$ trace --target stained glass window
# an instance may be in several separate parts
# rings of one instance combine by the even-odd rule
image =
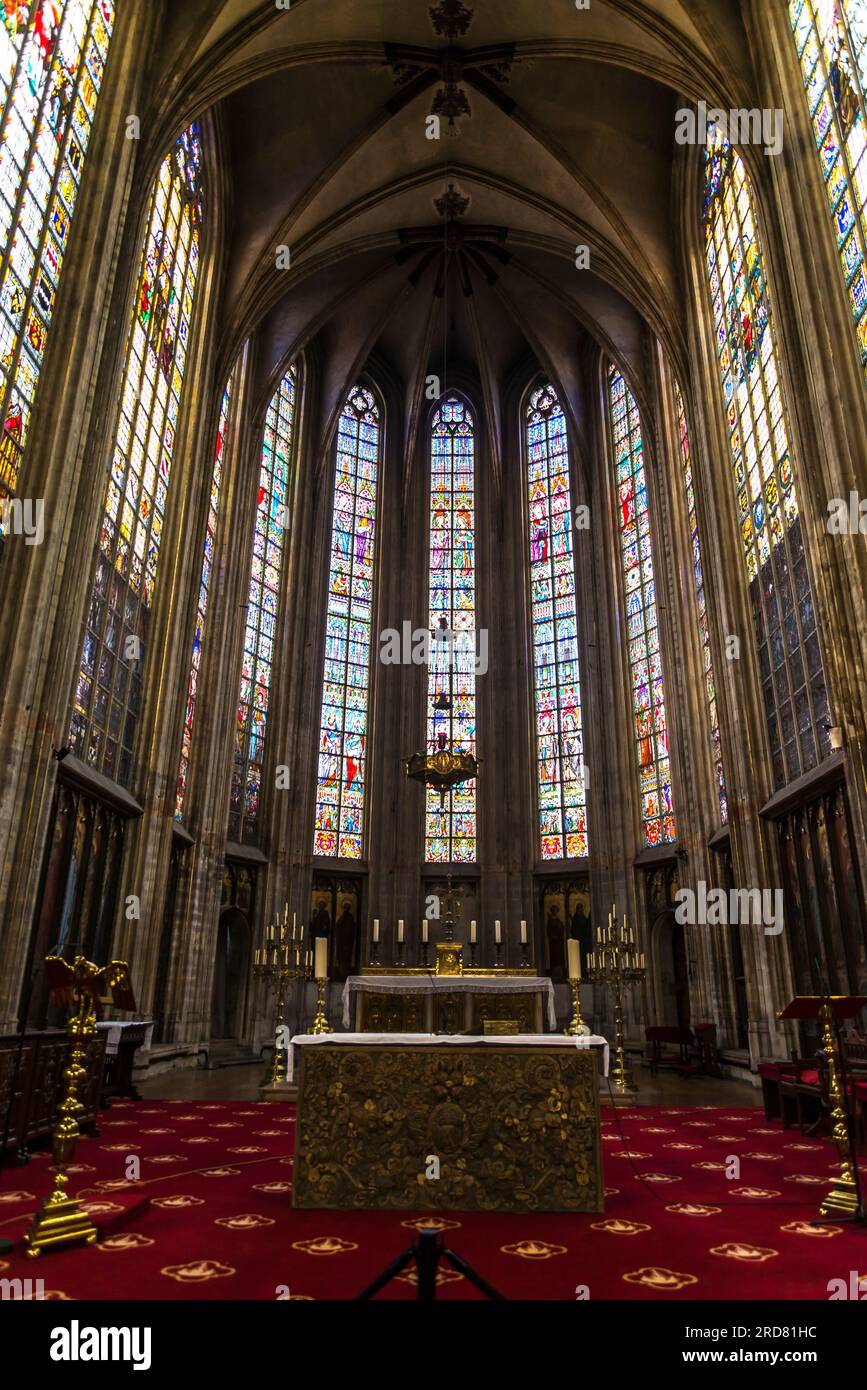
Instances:
[[[183,817],[192,738],[192,731],[197,702],[202,642],[208,603],[223,474],[223,458],[232,386],[231,378],[222,396],[211,483],[196,619],[196,625],[189,676],[180,762],[176,792],[175,818],[179,820]]]
[[[711,741],[711,751],[715,776],[721,822],[725,824],[729,820],[725,777],[722,757],[718,707],[710,639],[708,610],[705,590],[700,537],[699,533],[691,446],[682,394],[679,384],[675,381],[674,387],[681,452],[681,458],[690,529],[692,554],[699,622],[699,631],[702,647],[705,678],[705,693]]]
[[[182,135],[163,162],[150,197],[144,247],[134,297],[126,356],[120,388],[120,409],[97,549],[96,568],[71,719],[70,744],[74,752],[100,771],[126,784],[130,776],[136,723],[140,707],[144,661],[199,264],[202,152],[198,127],[193,125]]]
[[[867,251],[867,140],[864,93],[867,82],[867,0],[791,0],[789,11],[806,90],[812,124],[863,368],[867,373],[867,275],[864,268]]]
[[[476,630],[475,568],[474,427],[471,411],[459,398],[451,396],[438,407],[432,420],[431,455],[429,596],[429,626],[432,635],[428,685],[427,750],[434,753],[442,741],[446,747],[475,754],[476,732],[476,689],[475,666]],[[426,794],[425,855],[427,862],[476,862],[476,785],[474,780],[457,786],[441,803],[439,794],[429,787]]]
[[[614,364],[609,368],[609,398],[619,512],[620,543],[624,582],[628,655],[633,715],[633,732],[640,779],[641,813],[647,847],[676,840],[665,693],[653,563],[651,531],[640,416],[634,397]]]
[[[813,593],[800,521],[794,462],[781,382],[781,369],[762,249],[750,183],[740,156],[717,130],[710,136],[706,153],[704,221],[707,271],[724,405],[727,418],[743,551],[755,626],[775,785],[779,787],[816,765],[828,745],[829,709]]]
[[[588,855],[587,819],[579,665],[569,454],[565,418],[554,388],[548,383],[531,393],[526,414],[527,476],[529,516],[529,562],[534,683],[537,787],[541,857],[547,861]]]
[[[0,0],[0,248],[0,405],[4,427],[0,436],[0,499],[15,491],[71,226],[115,18],[113,0]]]
[[[262,450],[239,697],[236,719],[234,759],[230,799],[229,838],[240,843],[255,836],[260,808],[269,702],[274,656],[274,644],[280,597],[298,371],[293,364],[285,374],[268,407]]]
[[[381,436],[380,410],[372,393],[360,384],[351,391],[340,416],[337,438],[333,513],[314,842],[314,854],[359,859],[363,851],[365,779],[378,468]]]

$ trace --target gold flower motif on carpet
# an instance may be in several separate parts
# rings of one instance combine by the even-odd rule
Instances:
[[[92,1216],[116,1214],[122,1212],[124,1209],[122,1205],[106,1201],[93,1200],[91,1201],[82,1201],[81,1206],[88,1214]]]
[[[146,1247],[155,1244],[154,1240],[140,1233],[132,1232],[122,1232],[110,1236],[99,1242],[96,1247],[99,1250],[112,1252],[127,1251]]]
[[[763,1189],[759,1187],[746,1186],[731,1189],[732,1195],[752,1199],[772,1199],[781,1195],[780,1191]]]
[[[253,1132],[256,1137],[284,1137],[281,1130],[273,1130],[257,1131]]]
[[[698,1217],[704,1217],[719,1213],[723,1210],[721,1207],[702,1204],[685,1202],[667,1205],[666,1210],[671,1213]]]
[[[124,1179],[113,1179],[109,1180],[102,1180],[94,1183],[94,1187],[101,1192],[106,1192],[131,1188],[135,1186],[134,1182]]]
[[[811,1152],[821,1147],[818,1143],[787,1143],[784,1147],[789,1150],[804,1152]]]
[[[768,1135],[774,1135],[779,1132],[771,1128],[765,1127],[761,1128],[755,1127],[748,1131],[755,1134]]]
[[[235,1230],[250,1230],[275,1224],[275,1220],[258,1214],[241,1214],[236,1216],[216,1218],[214,1223]]]
[[[437,1286],[461,1281],[465,1276],[453,1269],[442,1268],[437,1270],[435,1282]],[[418,1272],[414,1269],[406,1273],[396,1276],[398,1280],[416,1286],[418,1282]]]
[[[794,1221],[779,1227],[782,1232],[811,1237],[827,1238],[844,1233],[842,1227],[830,1225],[816,1225],[808,1221]]]
[[[793,1182],[810,1185],[818,1185],[829,1186],[830,1178],[826,1176],[803,1174],[793,1174],[791,1175],[785,1175],[783,1180]],[[832,1173],[837,1173],[838,1169],[836,1165],[831,1170]]]
[[[710,1254],[752,1263],[762,1263],[778,1255],[778,1251],[773,1249],[740,1242],[730,1242],[710,1249]]]
[[[744,1154],[744,1158],[752,1159],[758,1161],[781,1161],[782,1155],[757,1151],[755,1152],[748,1152]]]
[[[76,1173],[93,1172],[97,1170],[94,1165],[82,1163],[68,1164],[66,1171],[69,1173]]]
[[[242,1128],[243,1126],[238,1122],[233,1122],[229,1121],[227,1122],[209,1122],[211,1127],[223,1129],[236,1128]]]
[[[185,1194],[175,1194],[170,1196],[151,1199],[151,1204],[164,1209],[183,1209],[204,1204],[204,1199]]]
[[[681,1177],[674,1175],[652,1172],[640,1173],[639,1176],[643,1181],[664,1184],[676,1183],[682,1181]]]
[[[462,1223],[458,1221],[439,1217],[429,1217],[401,1221],[401,1226],[414,1230],[433,1229],[439,1231],[459,1228]]]
[[[626,1159],[644,1159],[652,1157],[651,1153],[643,1151],[627,1149],[623,1152],[610,1155],[612,1158],[616,1157]]]
[[[230,1277],[236,1274],[235,1269],[219,1261],[206,1259],[168,1266],[160,1271],[162,1275],[173,1279],[181,1283],[189,1284],[206,1282],[212,1279]]]
[[[642,1128],[641,1132],[645,1134],[669,1134],[675,1132],[674,1129],[667,1127],[651,1126],[653,1127],[646,1126]]]
[[[698,1278],[690,1274],[674,1271],[664,1267],[644,1267],[638,1270],[622,1275],[623,1281],[653,1289],[665,1292],[671,1292],[676,1291],[699,1282]]]
[[[536,1260],[546,1260],[567,1253],[567,1247],[538,1240],[527,1239],[519,1242],[501,1247],[502,1253],[513,1255],[523,1259]]]
[[[695,1151],[699,1150],[701,1146],[684,1142],[674,1141],[665,1144],[663,1147],[676,1151]]]
[[[166,1155],[146,1156],[146,1161],[161,1164],[169,1164],[183,1161],[182,1157],[178,1155],[164,1154]]]
[[[716,1134],[718,1135],[708,1136],[709,1142],[737,1143],[741,1142],[741,1136],[734,1135]]]
[[[653,1228],[647,1224],[624,1219],[608,1218],[601,1222],[591,1223],[591,1229],[622,1236],[632,1236],[649,1231]]]
[[[176,1132],[174,1130],[166,1127],[160,1127],[158,1128],[142,1128],[138,1131],[144,1134],[151,1135],[172,1134]]]
[[[606,1198],[620,1194],[620,1189],[612,1187],[607,1187],[603,1189],[603,1197]]]
[[[274,1194],[283,1194],[291,1192],[292,1188],[292,1184],[286,1181],[275,1181],[263,1183],[253,1185],[252,1190]]]
[[[359,1248],[357,1243],[344,1240],[340,1237],[324,1236],[293,1243],[292,1248],[301,1252],[316,1256],[330,1256],[342,1254]]]
[[[15,1190],[8,1192],[0,1192],[0,1203],[9,1204],[26,1201],[36,1200],[35,1194],[24,1190]]]
[[[214,1136],[190,1136],[190,1137],[181,1139],[180,1142],[191,1145],[210,1144],[219,1142]]]
[[[721,1161],[704,1160],[693,1164],[692,1167],[698,1170],[711,1171],[725,1171],[727,1165]]]
[[[226,1151],[238,1154],[257,1154],[267,1152],[266,1148],[262,1146],[239,1146],[235,1147],[231,1147]]]
[[[241,1170],[230,1167],[215,1167],[202,1170],[201,1176],[222,1178],[237,1175]]]
[[[706,1121],[684,1121],[685,1126],[694,1127],[709,1128],[713,1127],[713,1123]]]

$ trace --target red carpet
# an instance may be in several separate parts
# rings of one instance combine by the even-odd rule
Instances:
[[[607,1195],[605,1216],[456,1214],[446,1223],[448,1243],[510,1299],[575,1299],[577,1286],[588,1285],[591,1299],[828,1299],[827,1282],[858,1271],[867,1294],[867,1235],[842,1225],[810,1228],[835,1163],[831,1145],[782,1130],[756,1110],[633,1108],[603,1109],[603,1146]],[[74,1299],[276,1299],[285,1287],[292,1298],[351,1298],[412,1241],[414,1217],[398,1213],[293,1212],[291,1204],[294,1108],[277,1104],[151,1101],[115,1104],[101,1121],[101,1138],[80,1140],[70,1191],[90,1203],[96,1222],[108,1222],[102,1243],[26,1260],[20,1248],[0,1262],[2,1277],[43,1278],[47,1296]],[[50,1158],[41,1154],[28,1166],[1,1170],[0,1233],[17,1239],[48,1186]],[[442,1276],[440,1296],[450,1300],[480,1297],[466,1279],[447,1269]],[[392,1283],[379,1297],[414,1298],[414,1281],[405,1277]],[[127,1186],[124,1169],[131,1153],[141,1158],[141,1182]],[[726,1180],[725,1158],[740,1156],[741,1179]],[[122,1208],[145,1197],[150,1201],[125,1219]]]

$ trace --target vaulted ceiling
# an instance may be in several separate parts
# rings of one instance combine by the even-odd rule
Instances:
[[[212,109],[223,137],[230,210],[221,339],[224,362],[257,329],[264,385],[288,354],[317,341],[327,365],[323,405],[326,418],[339,407],[348,380],[373,353],[389,364],[411,404],[430,371],[464,372],[478,378],[493,418],[511,372],[531,354],[566,387],[589,335],[639,376],[643,322],[678,350],[683,321],[673,210],[674,115],[680,95],[726,105],[758,105],[737,0],[593,0],[587,11],[563,0],[292,0],[288,11],[253,0],[189,0],[169,7],[163,31],[163,60],[155,91],[166,140],[187,121]],[[441,111],[441,139],[427,139],[427,117]],[[574,266],[579,244],[590,248],[590,270]],[[274,250],[288,246],[292,265],[278,270]]]

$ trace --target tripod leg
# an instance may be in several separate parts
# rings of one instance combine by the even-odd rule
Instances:
[[[416,1249],[416,1259],[418,1275],[418,1301],[434,1301],[436,1296],[436,1277],[440,1254],[440,1247],[438,1243],[438,1234],[435,1230],[421,1229]]]
[[[397,1258],[368,1286],[356,1297],[356,1301],[366,1300],[371,1298],[387,1283],[398,1274],[412,1260],[416,1257],[416,1247],[412,1247]]]
[[[505,1296],[500,1293],[481,1276],[464,1260],[454,1252],[444,1247],[442,1254],[451,1265],[473,1283],[489,1300],[506,1301]]]

